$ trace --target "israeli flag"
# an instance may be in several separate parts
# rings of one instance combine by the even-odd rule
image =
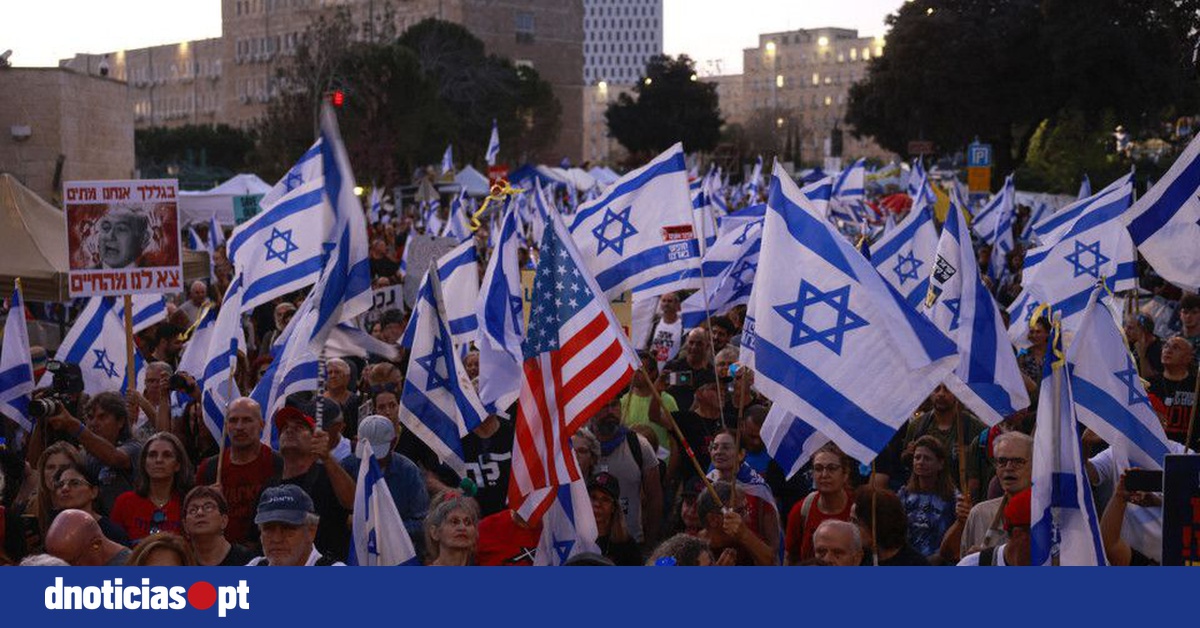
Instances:
[[[1040,222],[1053,213],[1053,208],[1044,195],[1038,195],[1031,199],[1031,207],[1029,215],[1022,229],[1020,240],[1026,242],[1031,241],[1034,237],[1033,226]]]
[[[495,166],[500,148],[500,142],[498,132],[497,124],[494,118],[488,145],[486,151],[485,160],[488,166]]]
[[[1077,198],[1081,200],[1092,195],[1090,181],[1088,175],[1084,172],[1078,193]]]
[[[435,199],[428,204],[424,215],[425,233],[432,235],[441,236],[446,228],[446,222],[441,219],[440,212],[440,201]]]
[[[1112,312],[1103,303],[1105,292],[1098,287],[1093,293],[1067,355],[1068,374],[1078,420],[1111,446],[1119,469],[1133,467],[1160,470],[1166,454],[1171,453],[1163,427],[1151,404]]]
[[[758,202],[759,195],[762,188],[762,181],[763,159],[760,154],[756,159],[751,173],[744,188],[747,199],[747,204],[753,204]]]
[[[442,157],[441,172],[444,175],[454,170],[453,158],[452,145],[448,145]]]
[[[701,247],[701,255],[703,256],[707,248],[713,245],[717,237],[717,220],[719,211],[713,202],[710,191],[710,183],[713,173],[710,172],[705,178],[699,181],[700,185],[692,199],[693,217]]]
[[[383,208],[382,210],[383,190],[377,187],[373,187],[368,198],[368,216],[371,224],[378,224],[382,219]]]
[[[1132,195],[1133,183],[1133,171],[1117,179],[1097,193],[1069,204],[1035,222],[1032,231],[1042,242],[1047,243],[1057,242],[1078,218],[1098,204],[1102,204],[1112,198],[1113,193],[1128,190],[1128,194]]]
[[[1200,134],[1177,159],[1170,169],[1133,207],[1123,219],[1138,250],[1159,275],[1171,283],[1193,292],[1200,291],[1200,224]]]
[[[238,352],[247,349],[241,321],[241,299],[244,288],[242,278],[236,275],[226,292],[211,332],[203,370],[200,376],[202,387],[202,414],[204,422],[217,444],[222,442],[224,419],[227,405],[241,395],[232,373],[237,363]]]
[[[1050,566],[1057,557],[1057,564],[1068,566],[1102,566],[1107,564],[1093,499],[1080,448],[1070,382],[1067,377],[1060,330],[1056,326],[1045,363],[1041,385],[1033,454],[1031,508],[1031,566]]]
[[[448,220],[448,236],[454,238],[459,244],[472,240],[473,234],[466,217],[471,210],[464,187],[450,204]]]
[[[417,323],[400,401],[399,421],[438,455],[439,459],[461,477],[466,477],[466,466],[461,440],[482,423],[487,415],[454,347],[445,311],[442,287],[437,275],[437,269],[431,266],[425,278],[430,297],[418,299],[413,316]]]
[[[1007,216],[1010,222],[1015,209],[1015,187],[1011,173],[1006,179],[1002,187],[980,211],[974,216],[971,226],[973,232],[988,243],[994,242],[999,231],[1000,224]]]
[[[784,471],[788,478],[794,476],[829,439],[809,424],[790,413],[779,404],[773,404],[761,428],[760,435],[768,452]]]
[[[84,382],[84,392],[90,395],[115,391],[126,392],[127,348],[124,321],[118,313],[122,310],[117,297],[91,297],[55,353],[55,360],[80,365]],[[134,347],[136,387],[140,390],[144,379],[144,361],[139,351]],[[50,374],[46,373],[40,382],[40,386],[49,385]]]
[[[762,221],[750,223],[747,235],[738,246],[738,254],[732,263],[728,265],[715,277],[706,277],[711,288],[697,291],[682,302],[680,314],[684,331],[700,326],[710,315],[718,315],[726,313],[734,307],[748,302],[754,283],[761,250]]]
[[[954,344],[929,321],[918,314],[824,218],[824,211],[809,200],[778,165],[771,185],[759,263],[790,270],[756,278],[743,334],[741,362],[758,372],[757,388],[785,410],[800,417],[860,461],[869,462],[888,444],[897,428],[906,421],[934,387],[946,379],[959,361]]]
[[[888,282],[905,297],[909,304],[915,308],[922,302],[928,292],[930,275],[938,244],[938,235],[931,206],[920,198],[905,219],[891,230],[886,230],[880,239],[871,245],[871,263]]]
[[[465,345],[475,339],[479,326],[476,310],[480,292],[478,251],[473,240],[461,244],[437,260],[438,277],[442,286],[449,326],[455,345]],[[400,343],[402,347],[411,348],[418,328],[419,309],[414,309]],[[418,300],[432,301],[432,295],[426,274],[418,289]]]
[[[646,165],[625,175],[598,198],[579,207],[570,229],[587,266],[608,298],[616,301],[625,291],[632,290],[637,300],[681,289],[698,287],[700,257],[699,244],[692,218],[692,205],[689,197],[685,162],[682,145],[677,143]]]
[[[318,390],[320,367],[318,356],[308,341],[316,324],[316,314],[313,293],[301,305],[289,323],[280,333],[270,349],[271,363],[249,396],[258,402],[264,417],[272,417],[284,404],[288,396],[294,393]],[[263,434],[263,442],[270,445],[278,442],[274,431],[274,424],[269,422]]]
[[[337,325],[367,312],[373,305],[367,228],[361,207],[354,193],[355,181],[332,106],[323,102],[321,113],[321,154],[324,173],[322,191],[327,203],[333,210],[333,229],[328,242],[322,246],[330,252],[313,291],[317,318],[310,341],[315,351],[320,351],[329,335]]]
[[[1103,279],[1112,291],[1132,290],[1136,285],[1135,253],[1133,242],[1121,221],[1132,200],[1132,185],[1110,191],[1088,207],[1057,240],[1030,250],[1025,257],[1023,283],[1027,286],[1038,286],[1054,311],[1061,313],[1063,326],[1069,331],[1076,330],[1095,285]]]
[[[34,387],[34,381],[24,301],[18,280],[12,294],[9,311],[4,326],[3,344],[0,348],[0,413],[10,418],[25,431],[32,431],[33,424],[28,415],[28,407]]]
[[[197,251],[208,251],[207,244],[197,233],[194,226],[189,226],[187,230],[186,249]]]
[[[517,211],[511,200],[499,227],[498,244],[493,250],[483,280],[476,308],[479,331],[476,342],[479,353],[479,396],[489,414],[504,414],[508,408],[519,396],[523,359],[521,344],[525,336],[523,309],[523,297],[518,254]]]
[[[389,489],[384,475],[373,453],[370,443],[363,439],[362,444],[361,460],[357,477],[352,516],[352,542],[349,549],[347,564],[353,566],[414,566],[419,564],[415,549]]]
[[[217,319],[217,308],[207,305],[198,315],[198,320],[180,355],[177,372],[185,372],[199,379],[203,373],[211,338],[212,331]]]
[[[760,221],[765,216],[766,210],[765,202],[745,207],[733,213],[723,216],[718,219],[718,239],[733,231],[744,230],[747,224],[751,222]]]
[[[924,312],[939,329],[956,342],[959,359],[954,375],[945,382],[951,391],[986,424],[995,425],[1008,416],[1029,405],[1029,398],[996,302],[980,280],[975,256],[960,208],[952,202],[938,245]]]
[[[860,158],[853,165],[839,173],[833,184],[832,195],[834,199],[850,202],[865,199],[865,179],[866,175],[865,158]]]
[[[131,297],[131,301],[133,308],[133,317],[132,321],[134,333],[138,333],[162,321],[166,320],[167,316],[166,300],[163,294],[138,294]],[[124,322],[124,304],[123,298],[117,301],[117,314]]]
[[[209,251],[216,252],[222,246],[226,245],[226,237],[222,228],[218,223],[215,216],[210,217],[208,233],[208,241]]]
[[[333,211],[323,193],[324,171],[321,159],[323,144],[318,142],[304,154],[284,178],[261,200],[262,211],[235,229],[229,239],[227,250],[235,272],[242,277],[244,284],[242,307],[247,311],[277,298],[312,285],[319,276],[327,254],[325,245],[334,221]]]
[[[1049,304],[1040,285],[1026,285],[1007,310],[1010,323],[1007,331],[1009,340],[1015,348],[1022,349],[1029,347],[1031,343],[1028,339],[1029,328],[1034,315],[1043,307],[1048,308]]]
[[[538,566],[561,566],[577,554],[588,553],[600,554],[601,550],[597,544],[598,533],[590,498],[584,480],[576,480],[566,484],[560,485],[557,489],[556,497],[542,518],[542,531],[533,565]]]

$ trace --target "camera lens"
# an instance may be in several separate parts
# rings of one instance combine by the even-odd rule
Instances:
[[[53,399],[33,399],[29,405],[29,416],[36,419],[42,419],[54,415],[59,405],[57,401]]]

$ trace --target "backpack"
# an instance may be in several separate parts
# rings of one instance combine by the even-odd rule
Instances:
[[[631,429],[626,432],[626,439],[639,472],[643,471],[643,453],[640,447],[639,434]]]
[[[995,563],[996,547],[994,546],[981,550],[979,558],[979,566],[997,566]]]

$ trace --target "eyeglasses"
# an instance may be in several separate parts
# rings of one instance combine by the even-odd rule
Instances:
[[[997,457],[995,460],[995,468],[1003,468],[1011,465],[1014,468],[1022,468],[1027,462],[1026,458],[1012,457]]]
[[[218,509],[218,505],[213,502],[205,502],[205,503],[189,506],[186,511],[186,515],[193,516],[202,513],[207,513],[212,512]]]
[[[91,486],[90,482],[80,479],[72,478],[68,479],[60,480],[54,483],[53,487],[60,490],[64,488],[72,489],[84,486]]]
[[[842,465],[838,464],[833,464],[823,465],[817,464],[812,467],[814,474],[835,473],[842,469]]]

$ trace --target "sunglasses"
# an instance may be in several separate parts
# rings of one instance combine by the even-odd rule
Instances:
[[[166,521],[166,514],[160,507],[152,513],[151,522],[151,526],[149,532],[151,534],[156,534],[160,532],[163,525]]]

